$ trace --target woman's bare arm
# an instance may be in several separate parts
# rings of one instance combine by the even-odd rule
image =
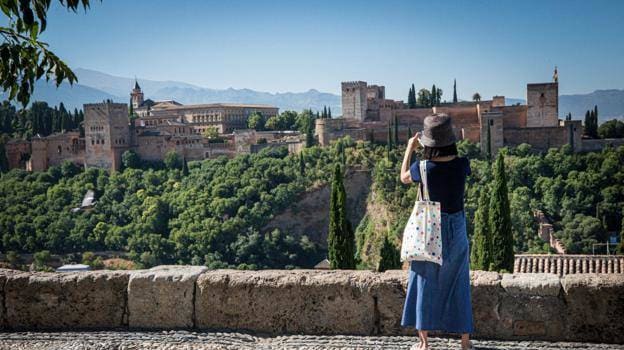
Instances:
[[[407,184],[412,183],[412,180],[410,172],[410,160],[412,152],[414,151],[418,143],[418,139],[420,135],[419,131],[415,136],[410,138],[408,141],[403,160],[401,168],[401,172],[400,177],[402,183]]]

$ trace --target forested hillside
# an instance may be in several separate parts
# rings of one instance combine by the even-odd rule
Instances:
[[[112,174],[98,169],[81,170],[69,164],[32,174],[18,169],[2,174],[0,181],[0,251],[24,253],[48,250],[54,253],[112,250],[128,251],[133,260],[145,266],[163,263],[205,264],[210,267],[266,268],[310,267],[326,256],[325,248],[307,238],[315,232],[301,235],[275,229],[262,231],[270,219],[298,201],[306,190],[329,183],[334,163],[340,162],[351,168],[372,172],[372,184],[361,223],[353,223],[362,268],[375,266],[382,240],[387,233],[398,249],[403,226],[416,196],[416,186],[403,185],[397,179],[403,147],[387,151],[385,146],[352,141],[347,138],[342,140],[345,155],[336,147],[307,147],[301,155],[289,155],[285,149],[267,149],[258,154],[240,155],[233,159],[222,158],[189,163],[187,170],[182,162],[169,159],[163,164],[138,165],[126,156],[126,169]],[[543,154],[533,154],[527,144],[513,149],[504,149],[516,252],[544,252],[549,248],[537,237],[533,209],[542,209],[554,222],[557,236],[561,238],[571,253],[589,253],[593,242],[605,242],[608,231],[620,232],[624,202],[624,147],[605,150],[601,153],[574,154],[566,147]],[[488,163],[479,152],[477,145],[461,142],[458,149],[471,158],[472,173],[466,192],[466,207],[470,233],[480,190],[487,190],[491,176]],[[95,190],[97,202],[93,209],[72,213],[71,209],[78,206],[87,189]],[[319,219],[328,213],[318,212]]]

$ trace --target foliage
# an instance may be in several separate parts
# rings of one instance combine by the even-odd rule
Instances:
[[[166,153],[163,161],[166,167],[170,169],[181,169],[183,166],[183,161],[181,157],[173,150],[171,150]]]
[[[46,102],[33,102],[30,108],[17,111],[8,101],[4,101],[0,106],[0,134],[5,134],[12,138],[29,138],[35,135],[45,136],[62,131],[79,130],[83,133],[81,122],[85,119],[82,111],[74,110],[74,112],[67,111],[63,103],[60,103],[58,107],[51,108]]]
[[[472,97],[473,101],[477,102],[481,101],[481,95],[477,92],[475,93],[474,93]]]
[[[35,253],[34,252],[33,259],[33,266],[36,271],[49,271],[52,269],[48,266],[50,259],[51,261],[51,256],[50,251],[46,250],[42,250]]]
[[[410,88],[408,93],[408,97],[407,102],[408,100],[408,108],[412,109],[415,108],[416,108],[417,102],[416,97],[416,93],[414,84],[412,84]]]
[[[139,168],[141,164],[141,160],[138,154],[133,150],[126,150],[122,155],[122,163],[124,168]]]
[[[261,131],[264,130],[265,126],[265,121],[264,117],[261,113],[257,112],[253,112],[249,117],[247,121],[247,127],[251,129],[253,129],[257,131]]]
[[[598,136],[603,139],[608,138],[624,138],[624,122],[614,119],[601,124],[597,131]]]
[[[458,101],[457,91],[456,84],[456,80],[454,80],[453,89],[453,103],[457,103]]]
[[[491,263],[490,270],[501,271],[505,270],[509,272],[513,272],[514,258],[514,250],[513,252],[514,241],[512,231],[511,218],[506,175],[503,152],[499,152],[497,159],[493,166],[493,180],[490,199],[490,206],[488,215],[489,225],[489,229],[491,233],[492,246]]]
[[[598,138],[598,110],[596,105],[593,110],[586,111],[584,123],[584,131],[587,136],[593,138]]]
[[[401,269],[400,253],[394,244],[390,240],[386,234],[383,240],[382,246],[380,252],[380,257],[379,262],[377,267],[377,271],[381,272],[392,269]]]
[[[45,77],[46,81],[52,80],[57,87],[65,80],[71,84],[78,80],[69,67],[49,49],[47,44],[39,40],[39,35],[43,33],[47,26],[47,14],[52,0],[19,1],[15,0],[0,0],[0,7],[8,20],[8,26],[0,26],[0,35],[4,39],[0,47],[0,82],[4,91],[8,91],[9,99],[19,101],[24,107],[28,104],[34,88],[35,81]],[[80,6],[86,10],[89,6],[89,0],[60,0],[60,5],[75,12]]]
[[[336,163],[332,183],[330,202],[328,241],[328,258],[332,269],[355,269],[355,239],[353,230],[349,221],[346,216],[346,194],[343,182],[341,165]]]
[[[489,226],[489,199],[488,195],[489,189],[486,187],[480,189],[478,208],[474,217],[474,232],[472,236],[471,261],[471,268],[475,270],[488,270],[492,261],[492,251],[493,247],[492,240],[492,235]]]

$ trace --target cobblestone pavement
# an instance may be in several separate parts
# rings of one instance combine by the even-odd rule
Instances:
[[[347,350],[354,349],[409,349],[416,339],[415,337],[401,336],[321,336],[293,335],[270,337],[234,332],[200,332],[178,331],[151,332],[107,331],[105,332],[22,332],[0,333],[0,350],[40,349],[95,349],[100,350],[107,349],[123,350],[146,349],[181,349],[185,350],[248,349],[343,349]],[[473,340],[476,349],[491,350],[507,349],[511,350],[556,349],[588,349],[607,350],[624,349],[624,345],[531,341],[509,341]],[[430,344],[431,350],[452,349],[460,349],[459,339],[439,338],[431,337]]]

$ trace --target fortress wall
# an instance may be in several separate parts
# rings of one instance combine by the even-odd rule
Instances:
[[[545,151],[553,147],[560,147],[567,143],[567,129],[564,127],[537,127],[533,128],[505,128],[503,132],[504,136],[504,145],[513,147],[523,143],[527,143],[531,145],[533,149]]]
[[[129,271],[104,271],[63,273],[31,273],[0,269],[0,324],[3,330],[32,329],[57,329],[61,330],[118,328],[183,329],[224,329],[281,334],[298,333],[307,334],[416,335],[416,330],[401,327],[400,321],[407,283],[407,271],[395,270],[379,273],[368,271],[338,270],[268,270],[256,271],[226,270],[206,270],[202,267],[178,266],[161,266],[149,270]],[[500,274],[495,272],[471,271],[471,283],[475,337],[496,339],[574,341],[614,343],[624,344],[624,324],[620,320],[624,310],[624,274],[579,274],[562,276],[532,273]]]
[[[618,139],[583,139],[581,142],[582,146],[581,147],[581,151],[599,151],[603,149],[608,145],[614,147],[618,147],[624,145],[624,138],[620,138]]]
[[[526,127],[527,123],[527,105],[521,105],[519,106],[506,106],[502,108],[503,114],[503,128],[522,128]]]

